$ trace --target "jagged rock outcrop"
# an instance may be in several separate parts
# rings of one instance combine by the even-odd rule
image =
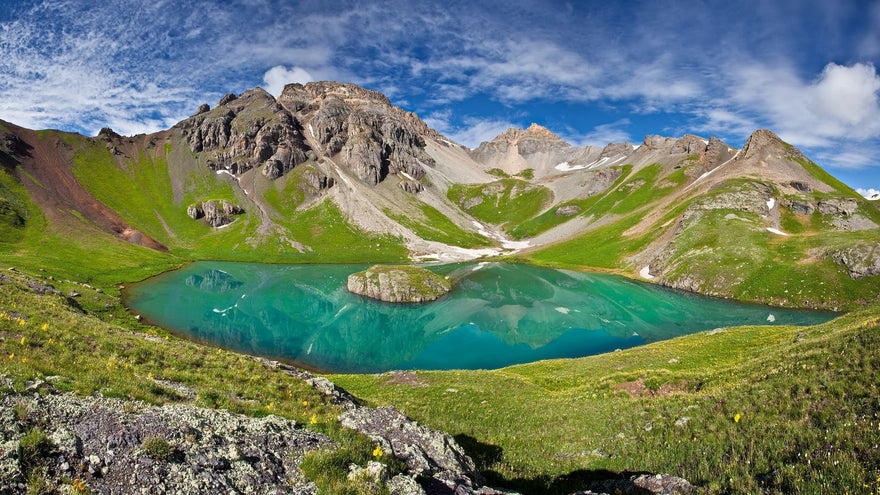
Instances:
[[[765,159],[770,155],[781,153],[786,157],[795,159],[806,160],[803,154],[797,148],[786,143],[779,138],[776,134],[769,130],[765,129],[760,129],[751,134],[741,150],[740,159],[744,160],[754,158],[761,159]]]
[[[646,135],[640,148],[642,151],[651,150],[671,149],[677,141],[675,138],[659,136],[660,135]]]
[[[880,274],[880,243],[864,243],[833,251],[828,254],[835,262],[846,267],[848,271],[849,275],[852,279],[859,279]]]
[[[787,208],[794,213],[804,215],[811,215],[815,210],[814,206],[810,202],[790,199],[786,199],[781,202],[782,206]]]
[[[216,201],[212,200],[190,205],[187,209],[187,215],[194,220],[204,218],[207,223],[215,228],[224,226],[232,222],[232,216],[244,213],[242,208],[237,205],[224,200]]]
[[[858,210],[858,204],[856,200],[852,198],[831,198],[833,199],[822,200],[817,203],[816,208],[820,213],[828,215],[834,215],[851,216]]]
[[[349,276],[347,282],[347,288],[351,292],[387,302],[397,302],[413,303],[434,301],[451,290],[451,285],[449,280],[426,269],[407,265],[376,265],[364,271],[355,273]]]
[[[471,155],[478,161],[485,163],[495,154],[505,154],[513,147],[521,155],[527,155],[537,153],[541,151],[549,151],[555,148],[570,146],[560,138],[544,127],[533,123],[526,129],[508,128],[505,132],[501,133],[490,141],[482,142],[478,147],[471,151]]]
[[[600,159],[612,157],[631,152],[633,148],[633,144],[626,142],[621,142],[617,143],[610,143],[604,147],[599,157]]]
[[[321,82],[303,85],[297,84],[287,85],[278,100],[281,105],[293,112],[303,121],[314,139],[321,145],[323,153],[330,157],[338,155],[343,163],[359,178],[372,185],[378,184],[389,174],[401,174],[409,181],[418,182],[425,174],[424,167],[434,166],[434,161],[425,151],[424,136],[439,137],[437,133],[426,126],[416,115],[394,107],[384,95],[350,84]],[[418,189],[411,185],[408,190]]]
[[[732,158],[734,151],[727,143],[725,143],[716,137],[712,136],[710,138],[703,157],[704,164],[711,169],[723,163]]]
[[[276,179],[298,165],[315,156],[302,135],[302,126],[290,112],[277,103],[273,97],[260,88],[244,92],[239,98],[230,94],[225,96],[214,109],[204,111],[204,106],[193,116],[177,125],[189,143],[192,153],[206,153],[206,162],[215,171],[223,170],[236,175],[265,164],[263,174],[272,179]]]
[[[670,153],[677,154],[679,153],[684,154],[701,154],[705,152],[708,146],[708,142],[697,136],[689,134],[685,134],[684,136],[676,141],[671,148]]]

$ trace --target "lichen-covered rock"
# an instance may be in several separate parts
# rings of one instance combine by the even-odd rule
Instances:
[[[430,477],[442,473],[474,474],[475,470],[474,462],[450,435],[420,425],[407,419],[403,414],[394,408],[387,407],[378,409],[361,408],[345,412],[340,418],[342,425],[365,434],[380,446],[383,450],[406,464],[406,473]]]
[[[833,198],[830,199],[819,201],[816,208],[820,213],[828,215],[834,215],[851,216],[858,210],[858,202],[852,198]]]
[[[576,215],[582,211],[582,207],[575,205],[567,205],[559,207],[555,211],[555,215],[558,216],[568,217]]]
[[[782,205],[786,207],[794,213],[806,215],[810,215],[816,210],[811,203],[805,201],[793,200],[786,199],[782,201]]]
[[[865,243],[837,250],[829,253],[831,259],[847,268],[850,277],[854,279],[860,279],[866,277],[880,274],[880,243]]]
[[[449,280],[426,269],[407,265],[376,265],[364,271],[352,274],[348,277],[347,288],[351,292],[387,302],[401,302],[412,303],[434,301],[451,290],[451,285]]]
[[[81,479],[93,493],[161,493],[170,492],[184,494],[221,493],[315,493],[317,487],[304,478],[298,466],[306,452],[334,444],[332,440],[322,434],[297,427],[296,422],[275,416],[256,418],[186,405],[148,406],[144,403],[97,397],[78,398],[70,394],[58,394],[51,388],[48,393],[24,395],[10,394],[0,397],[0,435],[5,443],[0,460],[0,486],[7,487],[9,493],[25,493],[25,487],[17,456],[17,443],[33,424],[43,429],[51,443],[51,454],[42,459],[49,480]],[[158,438],[155,443],[168,446],[167,457],[145,449],[145,439]],[[27,420],[15,418],[13,406],[27,410]]]

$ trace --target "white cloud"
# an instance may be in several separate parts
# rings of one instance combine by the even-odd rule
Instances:
[[[478,147],[482,142],[491,140],[510,128],[520,127],[504,119],[493,119],[465,118],[461,124],[452,124],[449,119],[453,116],[449,110],[432,113],[423,119],[427,125],[456,142],[472,149]]]
[[[872,188],[866,189],[861,188],[857,188],[856,191],[861,195],[866,198],[874,200],[880,199],[880,190]]]
[[[784,139],[803,146],[830,146],[837,139],[864,140],[880,137],[880,106],[878,102],[880,87],[880,76],[873,65],[857,63],[847,67],[829,63],[817,78],[808,82],[801,79],[792,68],[760,65],[747,66],[736,72],[732,97],[745,113],[756,116],[759,120],[767,122]]]
[[[308,71],[300,67],[296,66],[289,69],[281,65],[270,68],[264,75],[263,80],[266,86],[264,89],[275,97],[279,97],[283,89],[286,84],[295,83],[299,83],[304,84],[315,80]]]
[[[592,146],[603,147],[610,143],[617,142],[627,142],[632,139],[629,132],[621,128],[630,124],[630,120],[625,118],[617,121],[596,126],[588,134],[579,135],[563,134],[562,137],[568,142],[577,146]]]

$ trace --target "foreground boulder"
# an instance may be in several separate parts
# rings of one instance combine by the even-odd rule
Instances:
[[[413,303],[434,301],[451,290],[451,284],[449,280],[426,269],[407,265],[376,265],[364,271],[352,274],[348,277],[347,288],[351,292],[387,302],[404,302]]]
[[[81,398],[43,386],[39,389],[44,393],[8,394],[0,397],[0,482],[0,493],[24,493],[29,482],[24,473],[38,464],[43,467],[46,480],[60,487],[76,479],[94,493],[172,493],[187,494],[218,493],[314,493],[317,487],[303,476],[299,464],[307,452],[332,446],[334,442],[324,435],[300,427],[293,421],[272,415],[256,418],[183,404],[152,406],[139,402],[93,396]]]

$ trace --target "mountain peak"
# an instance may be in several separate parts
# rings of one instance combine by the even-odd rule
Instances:
[[[525,130],[524,134],[531,136],[551,139],[560,140],[562,139],[545,127],[536,123],[531,123],[531,125]]]
[[[742,148],[741,157],[747,159],[759,154],[764,155],[775,153],[793,157],[803,159],[804,155],[800,150],[779,138],[775,133],[767,129],[759,129],[752,133]]]
[[[496,143],[503,142],[514,144],[525,138],[549,140],[554,141],[564,142],[561,138],[545,127],[533,122],[529,127],[524,129],[510,127],[504,132],[495,137],[492,142]]]

